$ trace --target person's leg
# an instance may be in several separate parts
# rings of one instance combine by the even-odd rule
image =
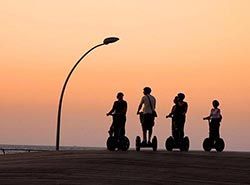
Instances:
[[[184,131],[184,129],[186,119],[184,115],[181,120],[180,129],[180,138],[183,138],[185,136]]]
[[[125,116],[121,118],[121,131],[120,132],[121,136],[125,136],[125,129],[126,117]]]
[[[179,121],[177,118],[174,123],[173,134],[173,136],[175,140],[178,140],[179,136]]]
[[[113,116],[113,121],[114,135],[115,138],[118,139],[120,133],[118,132],[120,132],[119,119],[118,120],[117,116]]]
[[[148,127],[149,125],[148,131],[149,129],[148,138],[148,143],[151,143],[151,139],[154,125],[154,117],[151,113],[149,116],[149,123]]]
[[[148,130],[148,143],[151,143],[152,131],[153,128],[152,128]]]
[[[147,143],[147,138],[148,124],[148,115],[146,114],[144,114],[143,123],[143,128],[144,126],[143,131],[143,143]]]
[[[175,123],[176,123],[174,133],[174,138],[176,141],[180,141],[180,138],[181,140],[184,136],[184,126],[183,119],[179,118],[180,119],[177,119]]]
[[[143,129],[143,142],[146,142],[147,140],[146,133],[147,135],[147,131],[144,127]]]
[[[219,130],[220,124],[221,123],[216,123],[215,125],[214,123],[214,127],[215,137],[216,139],[220,138]]]
[[[213,128],[211,120],[209,123],[209,138],[213,139]]]
[[[219,132],[218,134],[219,130],[219,125],[215,119],[212,119],[210,123],[210,127],[211,137],[212,139],[216,139],[219,138]]]

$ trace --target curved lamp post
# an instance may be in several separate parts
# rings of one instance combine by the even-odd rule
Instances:
[[[57,152],[59,150],[60,142],[60,131],[61,113],[62,105],[64,93],[68,82],[70,78],[70,77],[75,69],[85,56],[89,53],[96,48],[101,47],[99,46],[107,45],[111,43],[113,43],[119,40],[119,38],[115,37],[109,37],[105,39],[104,39],[103,43],[99,44],[95,46],[89,50],[84,54],[81,57],[76,63],[71,70],[66,79],[63,86],[60,97],[58,111],[57,120],[57,124],[56,141],[56,148]]]

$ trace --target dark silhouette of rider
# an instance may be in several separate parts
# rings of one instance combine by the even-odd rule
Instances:
[[[117,101],[115,101],[112,108],[106,115],[109,116],[113,116],[113,121],[109,131],[110,136],[114,136],[113,135],[116,137],[123,136],[125,135],[125,128],[126,118],[127,106],[127,102],[123,99],[124,95],[122,92],[119,92],[117,95]]]
[[[188,105],[187,102],[184,101],[185,97],[186,96],[182,93],[180,93],[176,96],[178,97],[178,101],[176,105],[175,112],[175,124],[178,129],[180,133],[180,138],[183,138],[184,136],[184,127],[186,119],[186,114],[188,109]]]
[[[168,118],[172,118],[172,127],[171,125],[172,131],[172,135],[174,138],[175,134],[175,131],[177,127],[175,121],[176,123],[176,107],[178,103],[179,98],[177,97],[179,96],[176,96],[173,101],[174,105],[171,110],[171,112],[165,117]]]
[[[146,87],[143,89],[143,93],[144,95],[142,98],[138,108],[137,113],[140,117],[143,133],[143,139],[142,144],[151,144],[151,138],[153,130],[154,122],[156,115],[157,117],[155,110],[156,105],[156,101],[155,97],[150,94],[151,93],[151,89],[150,87]],[[142,108],[143,106],[143,112],[139,112]],[[147,138],[147,130],[148,132],[148,141]]]
[[[219,107],[219,102],[218,100],[214,100],[212,103],[213,107],[211,110],[210,115],[206,117],[202,118],[205,120],[209,120],[209,138],[216,139],[220,138],[220,134],[219,132],[220,124],[222,119],[221,110],[217,107]]]

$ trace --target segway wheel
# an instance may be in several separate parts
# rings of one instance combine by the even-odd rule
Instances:
[[[124,136],[120,139],[119,148],[120,149],[123,151],[127,151],[129,149],[130,143],[129,139],[125,136]]]
[[[155,135],[152,140],[152,145],[153,151],[157,151],[157,137]]]
[[[174,147],[174,138],[170,136],[169,139],[168,137],[165,143],[165,146],[167,151],[172,151]]]
[[[188,151],[189,149],[190,141],[189,143],[189,139],[187,136],[183,138],[180,146],[180,150],[183,151]]]
[[[215,148],[217,152],[222,152],[224,150],[225,144],[223,139],[221,138],[220,138],[216,140],[215,143]]]
[[[210,152],[212,148],[213,142],[212,143],[211,139],[207,138],[203,141],[203,147],[204,151]]]
[[[112,136],[111,136],[107,139],[106,146],[107,144],[107,149],[110,151],[114,151],[116,148],[116,141],[114,137]]]
[[[136,139],[136,151],[140,151],[141,140],[139,136],[137,136]]]

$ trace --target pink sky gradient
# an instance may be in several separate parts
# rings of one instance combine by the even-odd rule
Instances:
[[[86,58],[73,75],[66,90],[63,109],[61,135],[61,145],[98,146],[105,146],[107,134],[111,119],[106,117],[106,113],[111,107],[118,91],[123,91],[128,102],[127,134],[133,147],[136,135],[141,135],[141,130],[136,111],[144,86],[152,86],[153,94],[157,99],[157,110],[159,115],[154,132],[158,137],[160,147],[164,147],[165,140],[170,134],[170,120],[166,120],[165,116],[171,109],[173,97],[182,90],[186,95],[186,100],[189,104],[188,118],[186,125],[186,134],[191,138],[191,149],[201,149],[201,143],[208,134],[208,124],[201,119],[208,114],[211,108],[211,101],[216,98],[221,102],[221,108],[224,117],[221,128],[221,135],[226,140],[226,150],[240,150],[249,151],[250,147],[250,108],[250,14],[249,10],[250,0],[205,0],[173,1],[163,0],[155,2],[151,1],[125,1],[113,0],[101,1],[95,0],[87,1],[46,0],[42,1],[25,0],[0,1],[0,45],[1,49],[0,62],[1,89],[0,94],[0,144],[28,144],[55,145],[56,120],[58,100],[62,85],[68,72],[81,55],[91,47],[101,42],[106,36],[118,36],[120,41],[112,45],[99,48]]]

